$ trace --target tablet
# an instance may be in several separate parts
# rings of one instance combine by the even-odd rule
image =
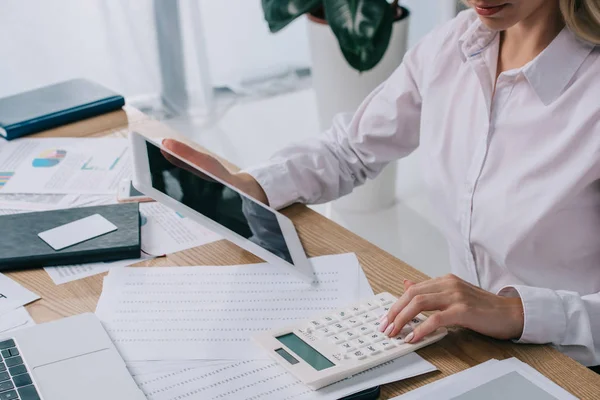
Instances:
[[[137,190],[215,232],[241,247],[273,265],[284,267],[306,281],[314,282],[313,268],[306,256],[292,221],[277,211],[257,201],[230,185],[139,134],[132,131],[130,137],[134,167],[133,185]]]

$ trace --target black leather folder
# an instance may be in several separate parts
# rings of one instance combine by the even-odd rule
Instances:
[[[0,270],[99,262],[104,262],[140,258],[141,246],[139,207],[138,203],[127,203],[114,205],[67,209],[0,216]],[[117,230],[57,251],[37,236],[40,233],[95,214],[99,214],[118,227]]]

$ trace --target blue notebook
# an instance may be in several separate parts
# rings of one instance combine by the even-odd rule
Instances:
[[[88,118],[119,109],[125,104],[124,98],[120,95],[111,91],[100,85],[84,79],[74,79],[0,99],[0,136],[9,140],[35,133],[73,122]]]

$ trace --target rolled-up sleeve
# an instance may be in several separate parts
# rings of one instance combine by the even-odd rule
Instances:
[[[585,365],[590,366],[600,365],[600,293],[582,296],[576,292],[557,290],[520,285],[513,285],[502,288],[497,294],[510,297],[520,297],[523,305],[524,315],[524,326],[522,336],[515,342],[522,343],[552,343],[557,349]]]
[[[388,163],[408,155],[418,147],[421,111],[421,94],[419,89],[422,80],[424,59],[432,52],[427,43],[420,43],[406,55],[403,62],[395,72],[366,98],[354,114],[343,113],[336,116],[330,129],[319,137],[291,145],[278,152],[266,163],[245,170],[261,184],[272,207],[281,208],[295,202],[310,203],[321,203],[333,200],[351,192],[353,188],[377,176]]]

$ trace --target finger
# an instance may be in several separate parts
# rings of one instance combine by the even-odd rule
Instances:
[[[199,168],[205,169],[227,181],[230,174],[229,171],[224,168],[220,162],[213,157],[209,155],[196,150],[189,146],[181,142],[171,139],[164,139],[162,143],[165,148],[174,153],[182,159],[186,160]],[[205,180],[216,182],[211,177],[203,173],[191,165],[166,152],[161,150],[164,157],[171,163],[192,173]]]
[[[446,326],[455,325],[457,320],[455,311],[449,308],[448,310],[439,312],[432,315],[414,329],[410,334],[406,336],[405,341],[407,343],[417,343],[425,337],[440,328]]]
[[[392,329],[387,328],[388,334],[391,337],[396,336],[406,324],[407,324],[420,313],[424,311],[442,310],[447,308],[450,304],[447,295],[442,292],[441,293],[429,294],[420,294],[415,296],[408,305],[399,312],[392,324],[394,325]]]
[[[416,284],[412,281],[406,279],[404,279],[403,283],[406,291],[409,287],[410,287]]]
[[[403,294],[390,309],[386,315],[381,320],[380,328],[384,330],[387,328],[388,324],[394,321],[399,312],[406,307],[415,296],[422,294],[437,293],[442,292],[445,287],[444,281],[440,279],[433,279],[418,284],[414,284],[407,288]]]

